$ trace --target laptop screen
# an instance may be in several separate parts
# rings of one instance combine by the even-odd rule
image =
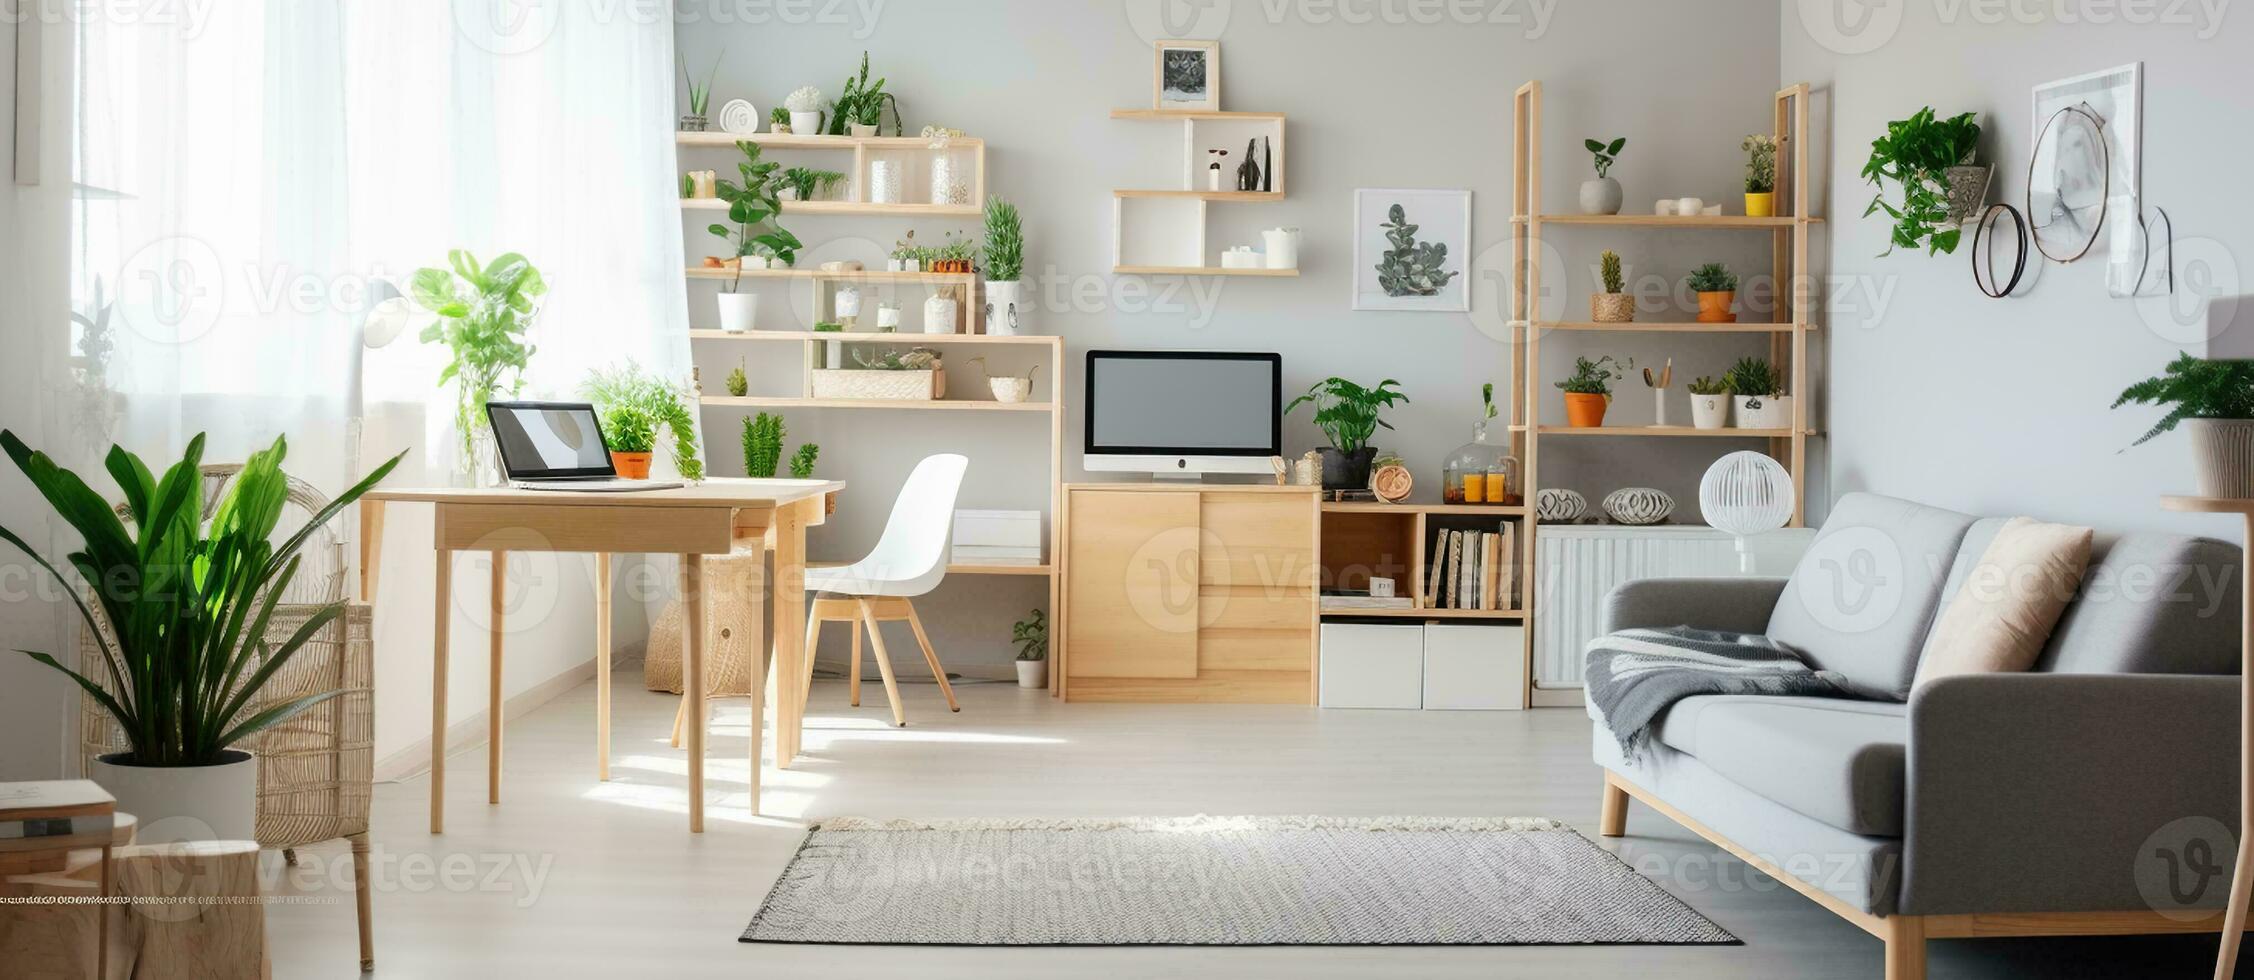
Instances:
[[[597,477],[616,477],[593,406],[587,403],[543,402],[488,402],[487,410],[505,472],[513,480]]]

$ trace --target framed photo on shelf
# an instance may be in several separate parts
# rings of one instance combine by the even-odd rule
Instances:
[[[1157,41],[1154,86],[1154,108],[1164,110],[1220,111],[1221,106],[1221,55],[1218,41],[1170,40]]]
[[[1471,191],[1462,190],[1404,189],[1358,189],[1354,196],[1354,266],[1352,306],[1353,310],[1394,311],[1468,312],[1470,308]]]

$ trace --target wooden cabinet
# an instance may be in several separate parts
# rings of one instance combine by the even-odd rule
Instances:
[[[1313,488],[1262,486],[1172,486],[1136,484],[1085,484],[1066,487],[1063,601],[1056,658],[1064,695],[1070,701],[1313,703],[1318,566],[1318,498]]]

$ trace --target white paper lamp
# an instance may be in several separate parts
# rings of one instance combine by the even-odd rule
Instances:
[[[1702,477],[1699,494],[1700,510],[1708,525],[1736,536],[1741,572],[1752,574],[1752,557],[1746,543],[1749,536],[1777,530],[1789,523],[1795,510],[1795,488],[1789,473],[1778,461],[1760,452],[1738,451],[1718,459]]]

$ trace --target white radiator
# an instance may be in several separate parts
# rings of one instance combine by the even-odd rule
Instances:
[[[1536,686],[1546,688],[1582,687],[1582,650],[1598,633],[1602,598],[1615,586],[1641,578],[1735,576],[1743,573],[1734,537],[1705,526],[1634,527],[1610,525],[1565,526],[1543,525],[1537,532],[1536,564],[1539,587],[1535,605],[1534,665]],[[1755,560],[1754,575],[1788,576],[1813,536],[1814,529],[1789,529],[1755,537],[1749,541]]]

